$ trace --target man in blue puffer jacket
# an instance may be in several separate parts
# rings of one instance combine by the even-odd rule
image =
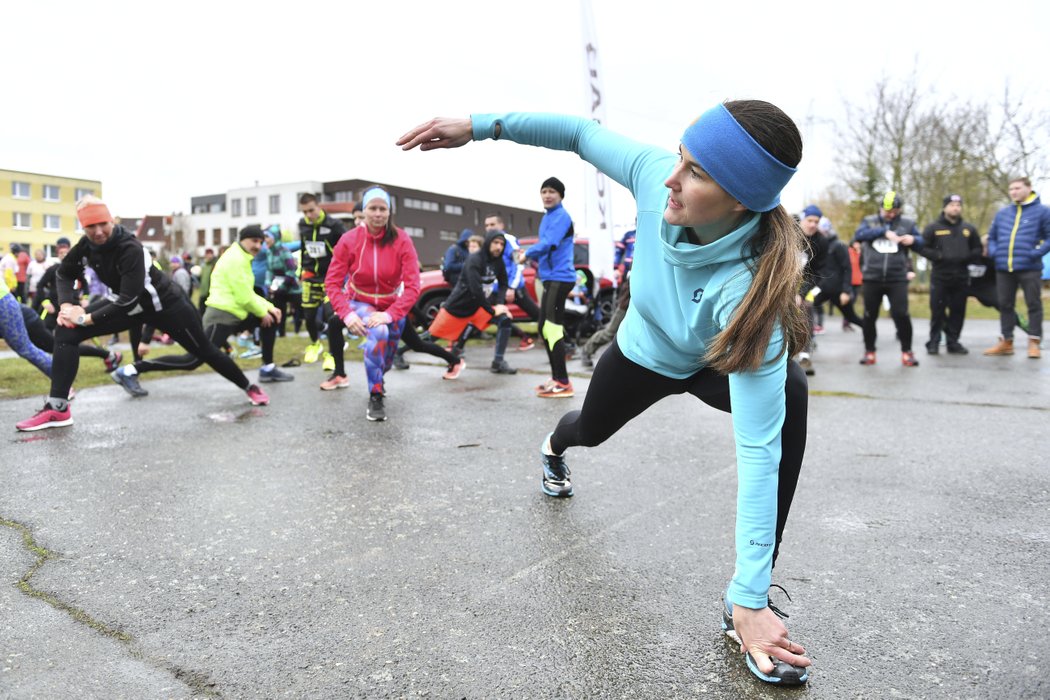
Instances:
[[[1018,287],[1022,289],[1029,314],[1028,335],[1028,358],[1040,359],[1043,312],[1040,295],[1041,285],[1042,258],[1050,251],[1050,209],[1042,204],[1028,177],[1016,177],[1009,182],[1008,192],[1013,203],[996,213],[988,234],[988,252],[995,263],[998,299],[1000,307],[1001,336],[998,344],[983,353],[990,356],[1013,355],[1013,329],[1016,323],[1015,300]]]

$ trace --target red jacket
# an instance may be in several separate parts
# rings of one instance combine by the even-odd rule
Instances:
[[[372,305],[379,311],[386,311],[395,322],[407,316],[420,294],[419,259],[410,237],[401,229],[397,229],[397,238],[387,246],[379,243],[385,230],[374,235],[362,224],[343,235],[334,249],[325,279],[325,289],[335,313],[344,320],[351,312],[350,301],[354,300]],[[403,291],[398,297],[397,292],[403,282]]]
[[[16,273],[16,278],[19,283],[23,283],[27,281],[27,272],[28,266],[31,261],[30,255],[23,250],[17,256],[18,269]]]

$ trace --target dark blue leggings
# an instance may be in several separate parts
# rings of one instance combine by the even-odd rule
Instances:
[[[50,377],[52,372],[52,356],[37,348],[31,341],[24,322],[21,306],[12,293],[0,297],[0,335],[15,352],[38,368],[41,372]]]

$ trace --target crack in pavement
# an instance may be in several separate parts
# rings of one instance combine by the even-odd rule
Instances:
[[[178,680],[186,684],[197,694],[215,698],[221,696],[204,673],[189,671],[160,660],[154,659],[132,646],[133,639],[131,635],[95,619],[87,612],[60,599],[53,594],[37,589],[32,585],[31,580],[47,561],[57,559],[60,555],[39,545],[36,541],[29,527],[16,521],[0,516],[0,527],[5,527],[20,533],[24,548],[36,556],[36,560],[17,582],[17,586],[23,594],[46,603],[52,607],[69,615],[76,621],[105,636],[124,644],[129,654],[135,659],[162,669],[170,673]]]
[[[1022,406],[990,402],[963,401],[942,399],[923,398],[921,403],[955,406],[963,406],[981,408],[991,408],[1025,410],[1030,410],[1043,412],[1050,411],[1050,407],[1042,406]],[[847,398],[896,402],[915,402],[915,397],[880,396],[846,391],[822,390],[811,390],[808,395],[818,397]]]

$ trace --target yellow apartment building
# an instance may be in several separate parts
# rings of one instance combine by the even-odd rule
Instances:
[[[10,243],[19,243],[31,251],[46,247],[49,252],[57,239],[64,236],[74,241],[82,233],[75,215],[75,202],[87,193],[102,197],[101,181],[0,169],[0,250],[0,254],[8,252]]]

